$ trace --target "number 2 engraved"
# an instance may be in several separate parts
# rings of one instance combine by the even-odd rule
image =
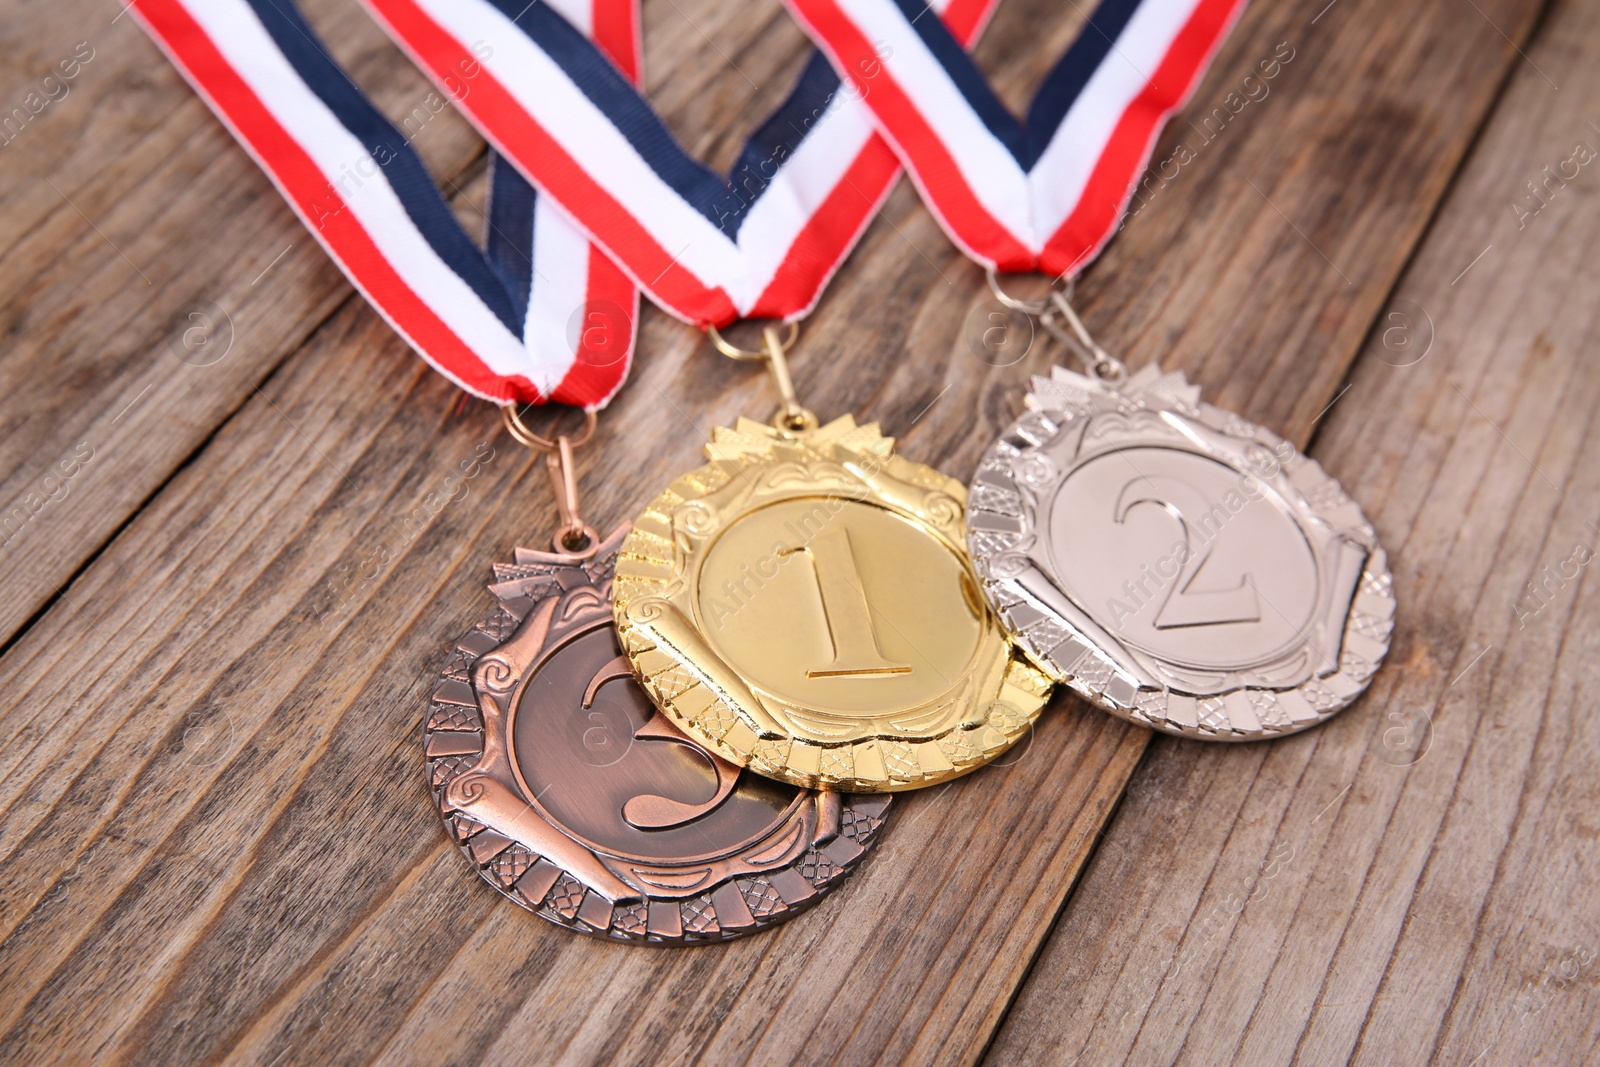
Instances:
[[[1242,572],[1235,587],[1212,590],[1198,590],[1193,588],[1215,545],[1208,542],[1197,549],[1190,517],[1209,514],[1214,511],[1203,494],[1183,480],[1161,476],[1141,476],[1126,483],[1118,497],[1113,516],[1115,522],[1123,524],[1130,510],[1140,504],[1153,504],[1163,509],[1177,521],[1184,536],[1183,563],[1154,618],[1153,627],[1158,630],[1260,621],[1259,598],[1250,572]]]
[[[910,673],[913,668],[908,664],[890,661],[881,652],[873,626],[869,608],[847,530],[836,526],[823,531],[804,546],[783,550],[782,556],[803,555],[809,559],[818,589],[824,625],[828,632],[834,652],[831,663],[805,671],[808,678],[879,676]]]
[[[716,789],[708,800],[691,804],[653,793],[643,793],[632,796],[622,806],[622,816],[629,825],[642,830],[660,830],[679,826],[711,813],[725,801],[735,787],[741,769],[696,745],[675,727],[656,709],[645,723],[634,731],[633,740],[656,741],[681,745],[708,762],[715,775]],[[585,709],[589,708],[601,687],[612,680],[632,678],[628,658],[619,655],[599,669],[587,685],[582,704]]]

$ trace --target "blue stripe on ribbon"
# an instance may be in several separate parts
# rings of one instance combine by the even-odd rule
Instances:
[[[841,86],[837,75],[823,56],[815,52],[790,96],[747,142],[730,176],[719,176],[684,150],[646,100],[593,43],[541,0],[491,0],[495,7],[525,33],[597,107],[663,181],[730,239],[736,239],[746,214],[784,162],[798,148]]]
[[[361,173],[364,163],[378,166],[414,225],[444,263],[474,291],[515,337],[522,338],[527,296],[522,296],[523,314],[518,314],[515,298],[493,266],[460,225],[415,151],[404,136],[376,109],[322,45],[291,0],[246,0],[292,67],[349,132],[364,145],[369,158],[353,160],[347,174],[358,183],[378,175]]]
[[[756,199],[832,103],[842,83],[831,64],[820,51],[813,51],[795,87],[784,104],[750,137],[728,179],[734,194],[740,201],[740,216]]]
[[[939,17],[925,17],[929,10],[924,0],[894,0],[904,17],[994,137],[1004,145],[1024,171],[1029,171],[1043,154],[1069,110],[1094,72],[1103,64],[1142,0],[1102,0],[1077,39],[1047,75],[1030,105],[1026,123],[1019,123],[1000,99],[969,53],[959,44]]]
[[[488,154],[490,196],[485,256],[512,298],[513,307],[521,322],[525,323],[532,290],[534,273],[533,258],[536,193],[534,189],[512,165],[491,148]],[[516,332],[522,336],[521,326]]]
[[[1140,5],[1141,0],[1102,0],[1073,44],[1047,75],[1030,105],[1026,122],[1029,140],[1029,154],[1023,167],[1030,169],[1046,149],[1070,108],[1092,76],[1104,63]],[[1141,72],[1141,76],[1148,78],[1148,72]]]

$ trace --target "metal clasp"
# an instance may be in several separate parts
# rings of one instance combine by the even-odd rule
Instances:
[[[536,433],[523,423],[513,404],[501,408],[503,422],[511,436],[523,445],[545,453],[545,463],[557,505],[558,527],[552,538],[554,551],[580,557],[591,555],[597,550],[600,540],[597,531],[583,521],[577,482],[574,451],[592,440],[598,420],[596,412],[586,410],[584,424],[575,438],[563,433],[550,438]]]
[[[1071,299],[1075,289],[1075,279],[1067,280],[1061,288],[1053,286],[1046,299],[1033,301],[1020,299],[1005,292],[993,267],[988,267],[987,277],[991,292],[1005,306],[1035,317],[1048,332],[1079,356],[1092,376],[1109,386],[1119,385],[1129,377],[1126,365],[1108,352],[1095,341],[1071,305]]]
[[[795,344],[799,334],[798,322],[790,322],[786,336],[781,336],[777,325],[769,323],[762,328],[763,347],[759,352],[739,348],[726,341],[714,325],[707,328],[715,347],[723,354],[734,359],[747,362],[765,362],[780,397],[780,409],[772,421],[773,425],[781,429],[797,433],[817,428],[818,420],[814,414],[799,403],[789,371],[785,352]]]

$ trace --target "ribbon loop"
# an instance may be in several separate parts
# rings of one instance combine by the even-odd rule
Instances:
[[[264,170],[351,283],[424,359],[468,392],[500,403],[560,401],[592,409],[605,405],[627,376],[637,316],[637,292],[629,281],[548,198],[542,196],[513,168],[492,165],[489,239],[483,252],[461,227],[404,132],[397,128],[362,94],[290,0],[137,0],[129,9]],[[453,65],[442,84],[445,95],[457,101],[474,96],[483,73],[480,55],[470,50]],[[625,32],[591,47],[621,48],[622,57],[636,62],[637,38],[628,19]],[[611,329],[597,330],[596,317]]]
[[[1014,119],[964,48],[938,20],[924,19],[917,0],[784,0],[792,12],[842,75],[856,84],[865,105],[951,239],[979,262],[1006,272],[1036,270],[1065,278],[1082,270],[1113,236],[1166,119],[1189,98],[1246,0],[1102,0],[1077,39],[1047,76],[1029,108],[1026,124]]]
[[[869,112],[820,53],[810,58],[788,100],[753,133],[731,175],[716,175],[685,151],[634,86],[552,5],[536,0],[362,0],[384,27],[442,87],[478,40],[494,42],[472,93],[456,102],[472,122],[541,192],[549,196],[664,309],[693,324],[724,326],[743,316],[793,321],[808,313],[891,189],[900,169],[887,143],[874,132]],[[997,0],[936,0],[928,8],[962,46],[970,44]]]

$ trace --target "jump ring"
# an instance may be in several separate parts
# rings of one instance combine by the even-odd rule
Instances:
[[[1096,360],[1090,365],[1090,370],[1096,379],[1109,385],[1116,386],[1123,384],[1129,375],[1126,365],[1114,357],[1108,357],[1103,360]]]
[[[594,527],[585,524],[560,529],[552,536],[552,546],[557,553],[582,558],[592,557],[598,549],[600,542],[599,534]],[[576,547],[571,544],[574,540],[580,543]]]
[[[556,440],[539,435],[527,426],[518,415],[515,404],[507,404],[501,408],[503,422],[507,430],[515,440],[528,447],[548,452],[553,451],[558,447]],[[584,414],[584,424],[578,434],[570,440],[571,447],[577,449],[587,443],[594,435],[598,420],[597,413],[588,409]]]
[[[715,347],[724,355],[737,360],[749,362],[765,361],[769,356],[765,351],[755,351],[738,348],[727,341],[715,325],[708,325],[707,330]],[[792,347],[799,336],[799,321],[792,321],[787,324],[788,332],[782,343],[784,348]]]
[[[1064,299],[1070,302],[1075,290],[1075,277],[1067,279],[1062,289],[1057,290],[1053,287],[1062,282],[1060,278],[1052,279],[1052,293],[1045,298],[1038,300],[1027,300],[1013,296],[1005,291],[1000,282],[998,272],[992,265],[986,268],[987,279],[992,293],[999,302],[1008,308],[1021,311],[1032,316],[1041,316],[1048,311],[1052,302],[1058,299]]]

